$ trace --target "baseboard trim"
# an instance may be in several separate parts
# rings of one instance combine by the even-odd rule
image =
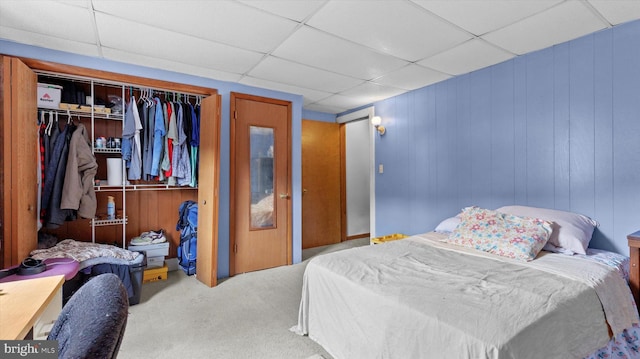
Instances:
[[[364,234],[360,234],[349,236],[346,237],[346,240],[350,240],[357,239],[361,238],[370,237],[370,233],[362,233]]]

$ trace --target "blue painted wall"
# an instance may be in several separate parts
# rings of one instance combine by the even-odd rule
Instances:
[[[302,119],[309,120],[313,120],[317,121],[335,123],[336,121],[336,115],[334,114],[330,114],[322,112],[307,110],[303,109],[302,114]]]
[[[579,212],[598,220],[600,224],[590,246],[628,254],[626,235],[640,229],[638,205],[640,201],[640,20],[590,35],[376,103],[375,114],[382,117],[388,132],[382,137],[376,136],[376,163],[384,163],[384,174],[376,174],[376,224],[377,236],[398,232],[412,234],[433,230],[440,220],[455,215],[465,206],[474,205],[493,209],[511,203]]]
[[[230,92],[236,92],[290,101],[292,105],[292,182],[293,192],[292,196],[293,216],[292,220],[293,236],[293,263],[301,262],[302,254],[301,229],[301,138],[302,96],[252,87],[240,84],[221,81],[141,66],[127,64],[91,57],[78,55],[7,41],[0,39],[0,54],[10,55],[31,58],[94,69],[199,86],[217,89],[221,97],[221,152],[220,157],[221,165],[219,207],[219,236],[218,275],[221,279],[229,276],[229,177],[230,159],[229,155],[230,143]],[[327,117],[318,112],[310,112],[309,116],[322,118]]]

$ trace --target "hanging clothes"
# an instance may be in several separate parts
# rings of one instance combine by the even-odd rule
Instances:
[[[155,102],[151,100],[147,108],[147,122],[145,126],[145,140],[143,156],[143,174],[142,179],[147,181],[152,179],[151,177],[151,173],[153,157],[154,135],[155,120],[156,108]]]
[[[199,141],[199,125],[198,112],[197,114],[193,105],[189,104],[191,112],[191,125],[190,148],[191,180],[189,185],[192,187],[197,187],[197,164]]]
[[[38,197],[37,208],[39,216],[38,227],[41,227],[44,216],[44,212],[42,208],[42,191],[44,187],[44,177],[46,169],[45,168],[45,163],[46,154],[44,142],[44,136],[45,138],[47,124],[44,120],[44,114],[45,113],[41,112],[41,119],[39,129],[39,138],[38,145],[39,154],[38,179],[39,184],[38,187],[38,192],[37,199]]]
[[[97,203],[94,188],[94,181],[97,171],[98,165],[92,151],[91,144],[87,131],[84,125],[79,123],[71,136],[64,180],[62,189],[60,207],[63,211],[67,209],[77,211],[77,215],[83,218],[94,218],[96,213]]]
[[[169,157],[170,155],[169,143],[170,141],[168,135],[170,115],[171,115],[171,110],[170,103],[164,101],[163,106],[164,122],[164,126],[167,132],[163,139],[164,139],[163,146],[164,148],[160,165],[160,171],[159,176],[161,181],[166,179],[171,176],[170,172],[171,166]],[[167,176],[167,171],[169,173]]]
[[[141,179],[141,174],[142,160],[140,134],[143,128],[141,122],[135,97],[131,96],[130,100],[125,112],[125,122],[123,132],[122,152],[128,172],[127,178],[130,180],[137,180]]]
[[[44,211],[42,209],[42,205],[41,201],[42,195],[42,191],[44,187],[45,161],[45,152],[44,139],[47,125],[44,119],[44,112],[41,112],[41,116],[39,130],[38,148],[39,154],[39,161],[37,173],[38,182],[37,201],[37,212],[39,216],[37,225],[39,230],[41,229],[44,215]]]
[[[140,134],[140,144],[141,142],[140,150],[141,154],[140,171],[140,178],[137,179],[143,179],[143,167],[144,167],[143,163],[145,159],[145,152],[147,137],[146,133],[147,127],[147,122],[148,115],[147,106],[147,102],[141,98],[139,101],[141,101],[137,108],[140,116],[141,115],[140,119],[142,127]]]
[[[182,103],[177,103],[178,111],[176,126],[178,131],[178,141],[177,146],[174,146],[174,154],[173,171],[176,178],[177,185],[182,186],[188,186],[191,181],[191,174],[189,154],[187,136],[184,130],[184,121],[185,123],[183,107]]]
[[[57,138],[60,134],[60,130],[58,122],[58,117],[56,113],[55,117],[52,111],[49,114],[49,121],[47,125],[46,135],[44,139],[45,155],[45,168],[49,164],[50,160],[50,156],[54,149],[54,145]]]
[[[166,170],[165,175],[168,179],[168,185],[176,185],[176,180],[173,169],[174,167],[174,149],[178,142],[178,133],[176,124],[177,120],[176,113],[177,112],[176,107],[174,103],[168,102],[168,110],[171,109],[169,117],[169,124],[167,134],[167,140],[168,156],[170,164],[169,169]]]
[[[164,137],[166,134],[163,105],[159,98],[155,96],[154,100],[155,104],[154,133],[152,152],[152,159],[150,172],[150,176],[155,177],[159,176],[159,171],[161,164],[161,160],[163,156],[164,142]]]
[[[46,209],[44,224],[48,228],[57,228],[68,220],[75,220],[76,218],[74,211],[61,209],[60,205],[68,156],[70,139],[72,134],[75,129],[74,125],[68,123],[57,138],[54,145],[54,149],[51,155],[49,165],[46,170],[45,177],[45,188],[43,192],[43,205]]]

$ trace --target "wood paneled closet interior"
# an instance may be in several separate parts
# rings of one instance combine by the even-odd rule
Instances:
[[[18,263],[37,247],[38,230],[56,235],[60,240],[67,238],[111,244],[126,248],[130,240],[144,231],[164,229],[170,245],[169,257],[175,257],[180,234],[175,230],[179,204],[186,200],[196,200],[199,205],[199,218],[197,271],[196,278],[208,286],[216,286],[217,270],[218,198],[219,176],[220,97],[215,89],[194,86],[9,56],[0,56],[1,75],[0,110],[0,134],[2,138],[2,155],[0,159],[1,212],[0,267],[4,268]],[[197,181],[174,181],[162,176],[146,176],[116,185],[107,184],[107,158],[121,159],[121,143],[118,149],[114,142],[102,145],[102,138],[122,139],[125,111],[132,95],[150,104],[158,101],[184,105],[184,110],[199,109],[200,133],[198,151],[192,158],[199,161],[189,163],[197,168],[191,173],[197,176]],[[46,225],[40,218],[39,197],[42,175],[39,171],[40,158],[39,122],[62,129],[67,125],[79,125],[86,129],[98,167],[95,179],[96,216],[92,218],[80,218],[57,225]],[[78,96],[70,108],[37,108],[37,83],[61,84],[73,87]],[[112,219],[106,217],[107,199],[110,195],[115,199],[116,217]],[[128,169],[122,167],[126,177]]]

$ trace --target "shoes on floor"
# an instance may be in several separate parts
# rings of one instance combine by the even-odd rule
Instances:
[[[138,237],[133,238],[130,243],[135,246],[139,245],[143,245],[156,244],[166,242],[166,237],[163,229],[159,229],[161,230],[144,232]]]

